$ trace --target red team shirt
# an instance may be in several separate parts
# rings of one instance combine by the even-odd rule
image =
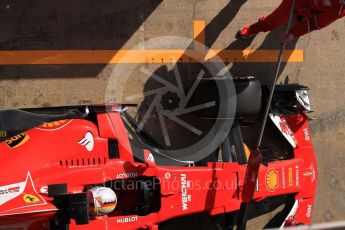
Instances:
[[[295,21],[291,29],[291,33],[296,37],[301,36],[315,30],[318,30],[345,16],[345,0],[296,0],[296,5],[294,13]],[[283,0],[276,10],[266,17],[261,17],[258,22],[252,26],[252,32],[254,33],[262,31],[265,32],[274,30],[288,21],[289,16],[293,0]]]

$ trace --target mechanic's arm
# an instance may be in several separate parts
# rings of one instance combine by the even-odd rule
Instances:
[[[345,10],[341,10],[343,11],[339,15],[339,12],[333,11],[329,11],[317,14],[315,14],[311,17],[306,19],[301,22],[297,23],[292,27],[291,32],[294,37],[299,37],[303,35],[311,32],[315,30],[319,30],[327,26],[337,20],[345,16]]]

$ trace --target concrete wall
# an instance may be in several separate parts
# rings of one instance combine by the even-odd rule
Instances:
[[[127,82],[114,85],[114,97],[118,100],[124,100],[125,95],[134,95],[142,92],[147,79],[136,64],[108,64],[108,62],[95,64],[53,64],[66,50],[97,50],[148,49],[147,39],[170,35],[193,38],[193,20],[206,20],[206,46],[216,49],[234,49],[271,50],[280,49],[278,40],[281,30],[258,35],[254,40],[247,42],[235,41],[234,34],[243,25],[255,21],[258,17],[269,13],[279,4],[280,0],[254,0],[250,1],[232,0],[207,1],[203,0],[150,0],[122,1],[118,0],[86,1],[79,0],[75,1],[62,0],[56,1],[26,0],[24,1],[1,1],[0,6],[0,51],[30,51],[24,54],[16,53],[18,62],[4,65],[6,56],[12,54],[7,52],[0,54],[0,106],[4,108],[15,107],[34,107],[78,104],[82,101],[90,101],[94,103],[104,102],[107,97],[105,93],[110,79],[121,79],[123,73],[116,72],[118,67],[123,66],[133,68]],[[345,145],[345,134],[344,129],[345,115],[344,108],[345,104],[344,71],[345,21],[341,20],[321,31],[312,33],[289,45],[289,49],[301,49],[304,53],[304,63],[293,62],[284,64],[280,82],[288,75],[290,82],[297,82],[309,86],[315,119],[312,123],[312,134],[317,154],[320,174],[318,192],[314,209],[314,222],[332,221],[345,219],[345,183],[343,146]],[[232,75],[254,75],[264,83],[272,79],[274,63],[229,62],[228,67]],[[38,58],[36,63],[27,63],[25,55],[34,55],[29,52],[43,50],[56,50],[53,56],[43,60]],[[166,49],[182,49],[187,47],[169,47],[168,41]],[[140,64],[148,68],[156,68],[156,65]],[[186,75],[195,75],[194,71],[185,71]],[[125,87],[124,92],[120,96],[117,92]],[[49,64],[36,64],[45,62]]]

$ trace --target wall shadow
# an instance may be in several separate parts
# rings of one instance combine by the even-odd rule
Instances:
[[[153,101],[158,98],[154,96],[145,97],[143,101],[139,106],[136,120],[141,121],[150,113],[150,114],[144,125],[142,131],[152,137],[163,149],[172,150],[181,149],[198,142],[200,139],[204,137],[213,126],[214,120],[209,120],[201,119],[193,113],[187,113],[178,117],[183,121],[201,131],[202,135],[196,135],[184,126],[172,120],[165,117],[164,120],[167,132],[171,142],[171,146],[167,146],[163,131],[160,126],[159,115],[162,111],[158,111],[157,106],[151,113],[149,109],[152,103],[156,103],[161,104],[163,109],[167,111],[174,111],[179,105],[179,99],[177,93],[170,91],[160,95],[158,101]],[[215,42],[221,33],[235,17],[238,13],[240,9],[246,1],[242,0],[232,0],[227,3],[211,21],[206,25],[204,30],[198,35],[206,34],[206,47],[211,47]],[[175,66],[179,71],[183,88],[186,94],[200,72],[202,69],[205,73],[205,77],[210,75],[209,70],[201,63],[176,63]],[[155,70],[145,83],[143,91],[144,94],[158,89],[164,86],[155,79],[154,75],[174,85],[177,85],[176,77],[173,69],[167,69],[166,67],[162,66]],[[159,158],[155,160],[159,163],[163,163],[168,164],[165,161],[159,162]],[[194,42],[187,47],[191,48],[194,47]],[[198,36],[195,40],[199,40]],[[176,162],[171,163],[176,164]]]
[[[206,47],[212,47],[222,31],[223,31],[236,16],[243,5],[247,1],[245,0],[230,0],[230,2],[215,16],[205,28],[206,39],[205,43]]]
[[[156,106],[152,111],[149,111],[151,103],[161,104],[163,108],[172,111],[179,106],[179,99],[176,92],[167,92],[159,97],[158,101],[156,96],[145,97],[143,101],[139,106],[138,113],[136,118],[139,122],[146,118],[142,131],[152,137],[163,149],[172,150],[186,147],[187,145],[191,145],[197,142],[205,136],[201,135],[198,136],[194,134],[184,126],[166,118],[158,116],[163,111],[158,111]],[[230,1],[207,25],[202,33],[206,31],[206,41],[207,47],[211,47],[217,39],[220,34],[233,19],[237,14],[245,1]],[[274,77],[276,62],[270,62],[253,63],[247,62],[235,62],[229,69],[232,76],[254,76],[260,80],[262,84],[271,83]],[[181,80],[184,90],[187,93],[197,76],[201,70],[205,71],[205,76],[209,76],[210,73],[204,65],[200,63],[176,63],[175,65],[180,72]],[[165,80],[177,87],[176,77],[173,69],[169,70],[163,65],[155,70],[152,75],[145,83],[143,91],[144,94],[165,86],[158,82],[153,75]],[[279,50],[281,46],[280,42],[280,36],[286,27],[268,33],[264,40],[256,50]],[[209,120],[201,119],[193,113],[189,113],[179,117],[190,125],[200,130],[204,133],[209,132],[215,121]],[[229,45],[225,50],[241,50],[250,48],[254,38],[249,39],[236,40]],[[171,146],[167,146],[162,128],[160,124],[160,120],[164,119],[166,131],[171,140]],[[287,49],[294,49],[298,40],[297,39],[287,45]],[[280,71],[280,75],[284,70],[287,63],[282,63]],[[169,109],[169,100],[172,102]],[[191,43],[189,47],[194,47]],[[257,51],[253,50],[253,54]],[[235,37],[235,34],[231,36]],[[171,163],[176,164],[176,162]]]
[[[42,51],[47,50],[75,50],[120,50],[147,18],[156,8],[163,0],[143,0],[129,1],[113,0],[91,1],[79,0],[71,1],[67,0],[53,1],[35,0],[13,1],[8,0],[0,2],[0,51],[31,50],[38,50]],[[86,77],[95,77],[103,69],[105,65],[99,65],[79,64],[77,65],[2,65],[0,68],[0,79],[25,78],[53,78]]]
[[[262,62],[258,63],[242,62],[235,62],[230,69],[231,74],[234,76],[254,76],[261,81],[262,84],[272,83],[274,77],[276,65],[276,62]],[[280,50],[281,46],[280,42],[280,35],[285,31],[285,27],[269,32],[266,36],[264,40],[258,48],[250,54],[255,56],[256,50]],[[253,38],[249,38],[251,39],[237,40],[230,44],[226,49],[231,50],[241,50],[250,48]],[[294,50],[299,39],[295,39],[295,40],[287,44],[286,49],[289,50]],[[279,74],[279,77],[283,71],[288,63],[286,62],[282,62]]]

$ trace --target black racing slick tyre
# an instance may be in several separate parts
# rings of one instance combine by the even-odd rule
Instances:
[[[234,83],[236,91],[237,92],[229,95],[236,97],[237,104],[236,111],[236,117],[239,118],[256,116],[260,113],[262,104],[262,89],[260,81],[253,77],[246,77],[242,78],[235,78],[231,79]],[[193,106],[207,103],[211,101],[216,101],[216,106],[203,109],[195,112],[198,116],[207,118],[211,119],[215,119],[219,118],[218,115],[221,94],[219,93],[216,81],[223,81],[227,81],[230,79],[214,78],[203,78],[200,82],[196,90],[191,99],[191,105]],[[235,117],[227,117],[227,119],[233,118]]]

